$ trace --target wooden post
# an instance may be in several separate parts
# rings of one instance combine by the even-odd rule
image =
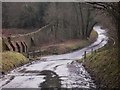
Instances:
[[[27,54],[27,58],[29,58],[29,54],[27,52],[26,56]]]
[[[91,54],[93,55],[93,47],[91,50]]]
[[[86,50],[84,53],[84,61],[86,58]]]
[[[32,54],[33,52],[33,58],[35,58],[35,50],[33,50]]]
[[[40,48],[40,58],[42,56],[42,52]]]
[[[96,53],[98,51],[95,50],[94,52]]]

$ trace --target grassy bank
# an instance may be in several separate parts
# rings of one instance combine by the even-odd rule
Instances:
[[[109,88],[107,89],[111,90],[111,88],[119,88],[119,75],[120,77],[118,62],[118,48],[116,47],[111,47],[107,48],[108,49],[104,48],[100,49],[97,51],[98,52],[92,55],[88,55],[86,60],[85,61],[84,66],[85,64],[85,67],[91,75],[94,80],[95,80],[97,85],[99,86],[97,87],[104,88]]]
[[[2,68],[0,68],[1,71],[6,72],[15,68],[16,67],[20,66],[28,62],[28,59],[24,56],[21,54],[17,52],[12,52],[8,51],[6,52],[2,52],[2,60],[0,62],[2,64]]]
[[[40,54],[44,55],[57,54],[61,54],[70,52],[74,51],[78,49],[80,49],[89,45],[95,41],[98,35],[96,31],[92,31],[90,37],[91,38],[85,39],[74,39],[63,42],[62,43],[54,44],[48,45],[50,44],[46,45],[45,45],[41,47],[37,49],[40,50]]]

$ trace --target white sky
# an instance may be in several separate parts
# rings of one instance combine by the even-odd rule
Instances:
[[[119,2],[120,0],[0,0],[0,1],[5,2]]]

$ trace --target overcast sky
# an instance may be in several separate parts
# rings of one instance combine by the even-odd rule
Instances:
[[[83,2],[88,1],[91,2],[89,1],[94,2],[92,1],[97,2],[116,2],[120,1],[120,0],[0,0],[0,1],[5,2]]]

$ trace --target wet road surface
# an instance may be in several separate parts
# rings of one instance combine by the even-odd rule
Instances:
[[[37,58],[41,60],[27,64],[21,67],[15,69],[1,79],[0,80],[0,88],[96,88],[96,86],[91,78],[89,74],[85,69],[82,64],[75,61],[77,59],[78,59],[82,58],[85,51],[88,53],[92,52],[91,51],[91,49],[95,50],[104,46],[107,42],[108,38],[106,35],[106,31],[100,28],[102,27],[98,26],[95,26],[94,29],[98,33],[98,37],[96,41],[92,44],[91,45],[84,48],[71,53],[58,55],[53,55]]]

